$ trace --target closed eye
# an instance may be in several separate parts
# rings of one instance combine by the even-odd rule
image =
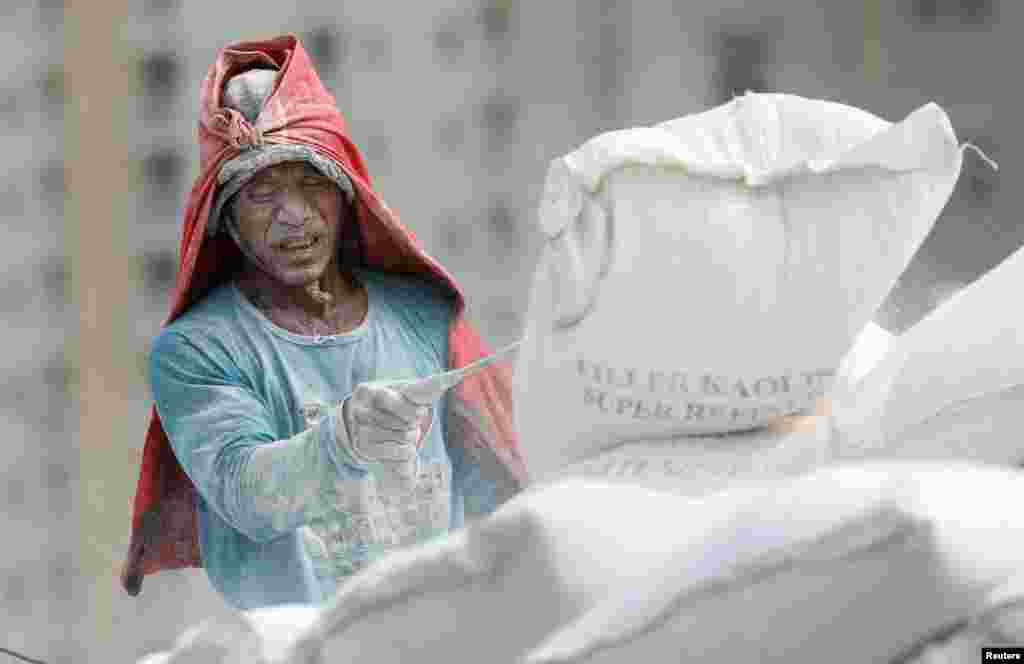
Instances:
[[[260,185],[249,190],[248,194],[251,199],[258,202],[265,202],[271,199],[277,191],[276,187],[268,185]]]

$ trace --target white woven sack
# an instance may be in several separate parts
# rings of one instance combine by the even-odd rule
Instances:
[[[704,499],[698,516],[677,532],[675,555],[659,570],[651,570],[645,581],[606,601],[574,623],[555,632],[523,661],[529,664],[583,664],[730,661],[787,662],[894,662],[911,647],[987,607],[994,593],[1024,570],[1024,516],[1017,507],[1024,498],[1024,474],[1017,470],[962,464],[876,463],[824,469],[789,482],[723,492]]]
[[[547,239],[530,297],[526,340],[516,367],[516,423],[530,475],[541,478],[609,443],[625,439],[751,429],[779,416],[809,408],[826,390],[841,358],[880,304],[945,205],[960,171],[961,153],[946,114],[935,104],[925,105],[896,125],[849,106],[787,95],[751,93],[710,111],[657,125],[603,134],[550,165],[539,223]]]
[[[608,596],[614,586],[641,577],[664,560],[675,541],[672,527],[651,527],[653,522],[669,526],[685,510],[686,500],[634,487],[610,487],[603,484],[572,481],[518,495],[492,515],[440,540],[387,555],[348,581],[325,608],[282,606],[243,612],[204,622],[183,634],[172,652],[152,655],[146,664],[312,664],[355,661],[394,664],[416,661],[461,663],[512,662],[539,643],[553,629],[574,620]]]
[[[934,310],[931,314],[898,338],[883,359],[860,381],[855,398],[836,411],[839,429],[846,435],[840,446],[846,458],[879,454],[909,458],[961,458],[1016,465],[1024,462],[1024,438],[1020,434],[1020,416],[1024,403],[1024,315],[1015,304],[1024,278],[1024,250],[1020,250]]]
[[[327,608],[281,607],[247,612],[238,620],[209,623],[183,637],[170,658],[149,661],[198,664],[319,664],[337,661],[405,662],[414,659],[455,662],[652,662],[702,661],[714,656],[762,661],[813,662],[831,652],[830,661],[885,661],[991,604],[1022,571],[1024,523],[1016,506],[1024,496],[1021,472],[965,465],[877,463],[818,471],[795,480],[734,489],[696,501],[633,487],[574,481],[527,492],[503,506],[495,515],[437,542],[390,555],[352,579]]]
[[[171,651],[147,655],[137,664],[285,664],[290,661],[303,662],[295,654],[310,652],[295,645],[319,615],[317,607],[298,605],[282,605],[245,611],[235,611],[198,623],[180,635]]]
[[[349,581],[325,609],[318,623],[298,638],[302,645],[286,661],[290,664],[312,664],[317,653],[326,662],[368,661],[377,664],[396,664],[414,661],[463,663],[514,662],[540,642],[552,630],[575,619],[623,586],[635,583],[664,561],[676,540],[676,521],[686,519],[688,500],[635,487],[618,487],[572,480],[559,485],[526,492],[503,505],[496,513],[439,541],[388,555]],[[323,642],[322,652],[316,653],[308,644]]]
[[[770,425],[751,431],[715,435],[687,436],[659,439],[628,438],[567,466],[548,476],[548,482],[568,476],[645,487],[690,496],[700,496],[738,484],[791,477],[833,462],[838,458],[860,456],[851,452],[842,427],[850,426],[860,434],[865,428],[859,418],[879,410],[884,399],[874,368],[892,355],[896,337],[874,323],[869,323],[857,336],[853,346],[840,363],[832,388],[813,415],[775,419]]]
[[[846,391],[855,391],[867,375],[872,372],[890,352],[898,336],[881,327],[871,320],[860,332],[855,339],[853,345],[840,363],[833,388]]]

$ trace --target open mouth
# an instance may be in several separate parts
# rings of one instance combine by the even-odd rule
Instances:
[[[320,238],[315,236],[314,237],[297,240],[290,240],[280,244],[279,246],[282,251],[298,252],[307,250],[317,246],[320,242]]]

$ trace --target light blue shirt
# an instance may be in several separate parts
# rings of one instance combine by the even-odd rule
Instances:
[[[156,408],[178,459],[198,491],[197,507],[202,562],[212,584],[232,606],[248,608],[285,603],[318,603],[331,597],[345,578],[391,550],[440,536],[463,525],[467,498],[482,513],[495,508],[497,487],[483,480],[461,445],[446,445],[444,400],[434,409],[432,425],[419,451],[420,473],[413,493],[380,491],[374,469],[359,464],[338,446],[334,434],[343,424],[337,407],[361,381],[420,377],[447,368],[448,333],[454,305],[436,287],[406,276],[361,270],[357,276],[368,292],[368,312],[362,325],[347,334],[322,337],[300,336],[274,325],[230,283],[217,288],[157,336],[150,355],[150,376]]]

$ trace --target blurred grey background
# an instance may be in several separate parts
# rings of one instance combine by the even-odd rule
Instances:
[[[538,243],[532,216],[548,163],[599,132],[661,121],[710,108],[748,90],[785,92],[840,101],[896,121],[930,100],[946,108],[961,139],[980,146],[1003,167],[998,174],[969,153],[954,197],[877,319],[898,332],[1016,249],[1024,239],[1018,220],[1021,92],[1015,59],[1024,25],[1024,3],[1014,0],[643,0],[522,0],[224,2],[189,0],[40,0],[3,3],[0,16],[3,81],[0,85],[0,130],[4,155],[0,185],[0,304],[2,316],[0,439],[7,454],[0,481],[2,539],[8,543],[0,563],[0,645],[51,662],[128,662],[145,652],[168,647],[180,629],[224,608],[198,570],[149,577],[139,598],[125,596],[117,581],[149,404],[143,358],[166,312],[176,266],[180,216],[199,162],[194,137],[199,85],[220,46],[291,31],[300,36],[346,116],[378,189],[428,249],[462,281],[481,332],[495,346],[518,336]]]

